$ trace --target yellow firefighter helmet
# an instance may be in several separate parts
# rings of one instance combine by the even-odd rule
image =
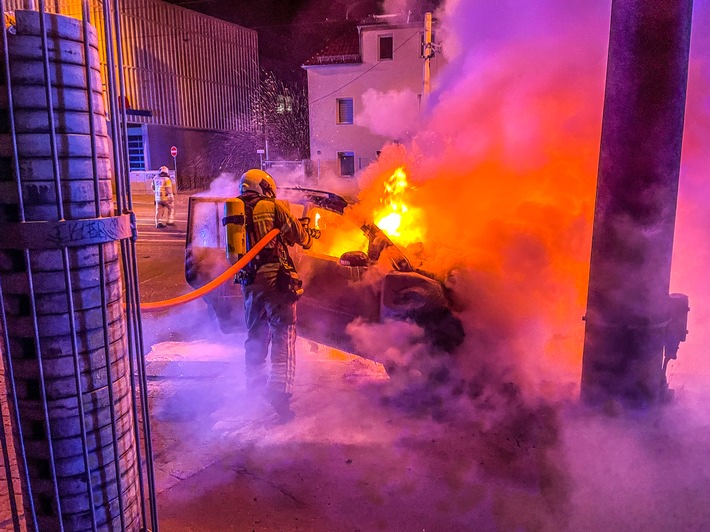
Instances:
[[[274,198],[276,197],[276,191],[277,187],[274,178],[264,171],[259,169],[250,169],[241,176],[239,183],[240,195],[248,191],[252,191],[262,195]]]

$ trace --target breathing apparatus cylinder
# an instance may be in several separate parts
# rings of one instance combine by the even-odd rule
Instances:
[[[238,198],[231,198],[225,202],[223,223],[226,227],[226,256],[229,263],[233,265],[247,252],[246,245],[246,229],[245,206],[243,201]]]

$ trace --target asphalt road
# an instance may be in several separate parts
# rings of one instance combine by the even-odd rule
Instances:
[[[137,220],[138,239],[136,244],[139,280],[142,301],[147,302],[162,300],[186,293],[191,289],[184,280],[184,256],[187,216],[187,195],[177,195],[176,200],[175,226],[160,229],[155,227],[155,207],[151,196],[135,196],[132,201]]]
[[[188,194],[177,194],[176,201],[175,226],[159,229],[155,227],[155,207],[151,196],[133,196],[133,209],[136,214],[138,238],[136,242],[136,251],[141,303],[153,302],[166,300],[193,291],[184,278],[184,265]],[[189,341],[202,339],[219,329],[217,322],[209,311],[205,302],[201,298],[191,302],[155,312],[142,312],[143,340],[147,350],[160,342],[171,341]]]

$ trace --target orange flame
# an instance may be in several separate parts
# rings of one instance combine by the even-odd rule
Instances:
[[[423,220],[419,209],[412,207],[405,201],[408,193],[413,189],[407,179],[407,175],[403,167],[398,167],[384,184],[384,193],[379,202],[384,206],[375,212],[375,223],[381,229],[393,240],[405,246],[414,243],[424,241],[424,230],[421,224]]]
[[[338,215],[330,211],[316,207],[312,211],[314,228],[322,231],[320,239],[313,241],[310,253],[338,259],[344,252],[367,251],[367,239],[360,228],[350,217]]]

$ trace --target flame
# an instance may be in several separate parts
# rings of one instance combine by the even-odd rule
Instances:
[[[319,255],[326,256],[337,259],[346,252],[367,250],[367,238],[357,224],[347,216],[342,216],[327,210],[316,207],[312,212],[314,227],[322,231],[320,239],[314,240],[309,253]]]
[[[379,202],[384,206],[375,212],[375,223],[381,229],[394,241],[405,246],[414,243],[423,241],[424,235],[424,230],[421,226],[423,219],[420,215],[420,210],[407,204],[406,197],[413,189],[409,183],[403,166],[399,166],[384,184],[384,193]]]

